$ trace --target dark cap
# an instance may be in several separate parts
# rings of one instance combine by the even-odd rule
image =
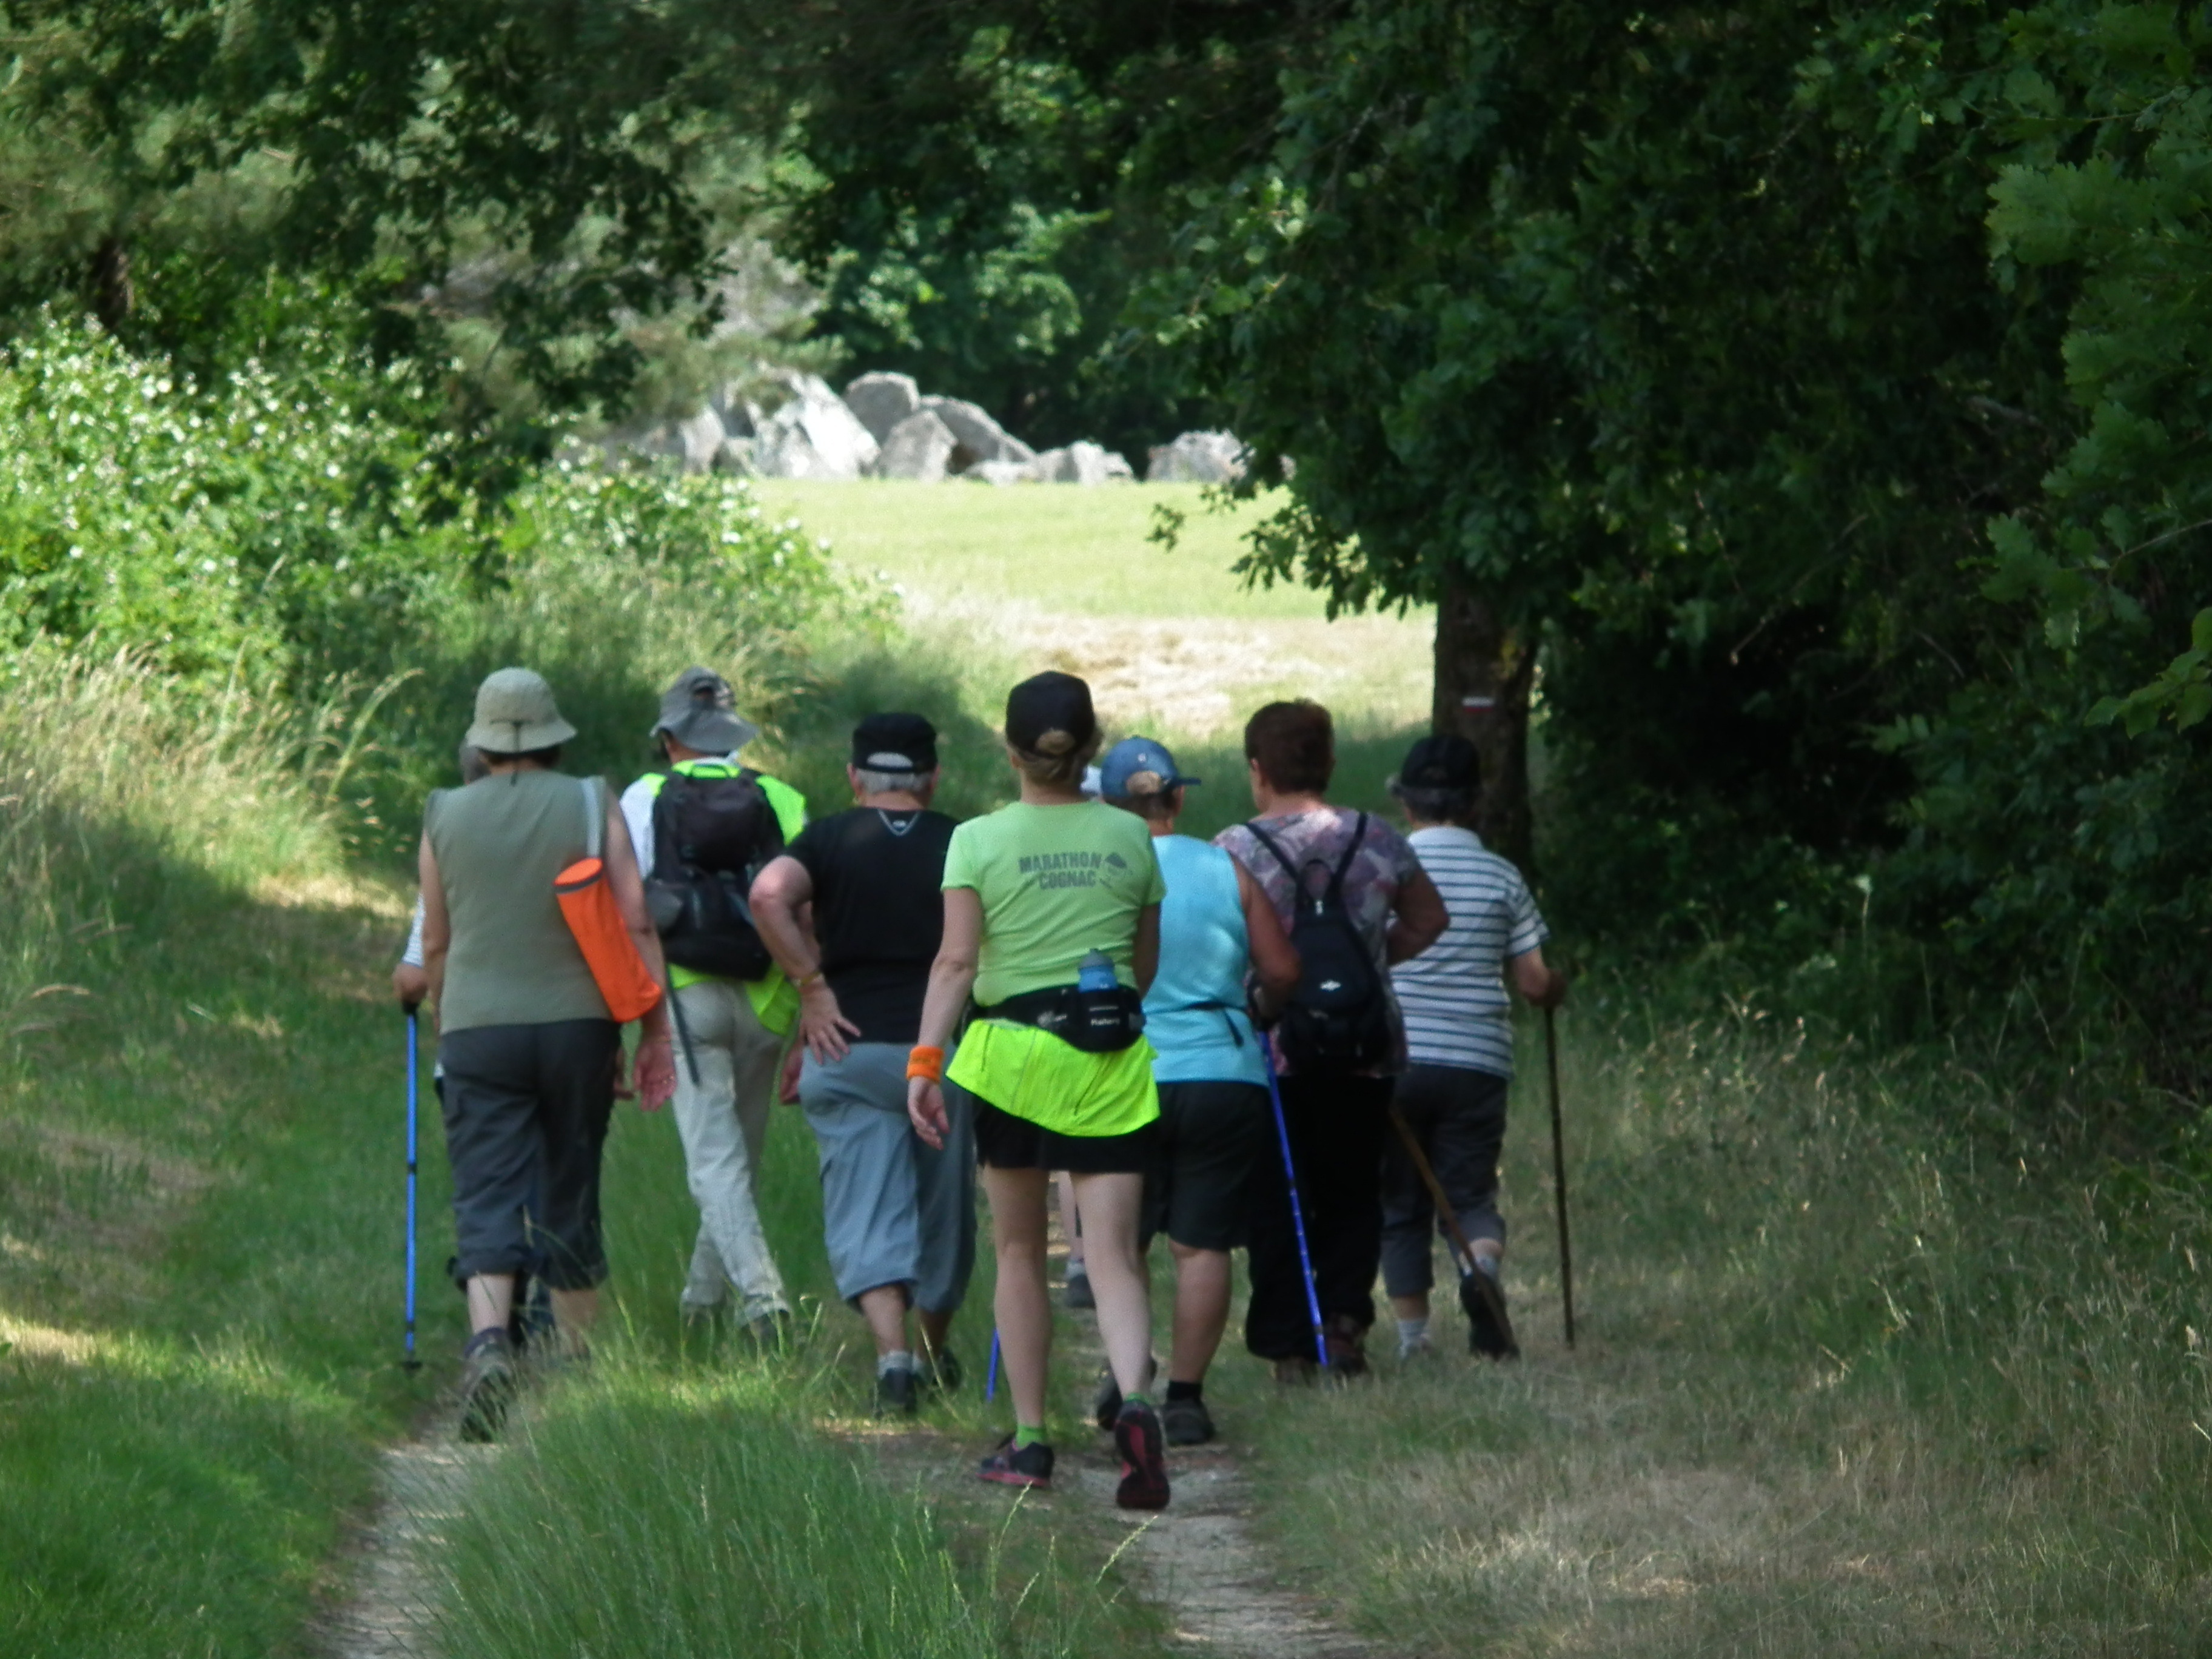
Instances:
[[[1447,733],[1424,738],[1413,744],[1398,774],[1397,782],[1403,788],[1431,790],[1474,790],[1480,787],[1480,768],[1478,752],[1471,743],[1458,735]]]
[[[733,694],[726,678],[702,665],[684,670],[663,695],[659,715],[651,736],[665,734],[691,749],[716,757],[736,751],[758,735],[757,728],[735,713]]]
[[[925,773],[937,769],[936,731],[930,720],[917,714],[886,712],[869,714],[858,724],[854,732],[851,764],[857,769],[885,773]]]
[[[1155,740],[1139,736],[1123,739],[1107,752],[1100,765],[1101,793],[1109,799],[1128,799],[1164,793],[1173,789],[1200,782],[1199,779],[1181,774],[1170,750]]]
[[[1006,711],[1005,736],[1011,745],[1028,753],[1056,757],[1088,744],[1097,736],[1097,723],[1089,686],[1082,678],[1050,670],[1020,683],[1009,694]]]

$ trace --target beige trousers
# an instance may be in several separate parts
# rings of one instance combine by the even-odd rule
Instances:
[[[762,1227],[757,1197],[758,1170],[785,1041],[762,1026],[740,985],[711,981],[685,987],[675,993],[682,1017],[677,1041],[675,1115],[685,1155],[690,1188],[702,1217],[682,1302],[686,1313],[702,1313],[720,1306],[734,1286],[739,1318],[748,1321],[789,1309],[786,1291]]]

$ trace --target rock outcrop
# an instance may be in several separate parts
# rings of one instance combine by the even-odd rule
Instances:
[[[933,483],[944,480],[949,474],[949,465],[958,447],[954,433],[934,411],[924,409],[910,414],[891,428],[884,439],[876,468],[877,476],[890,479],[904,479]]]
[[[1007,461],[1026,464],[1035,459],[1036,453],[1026,444],[1009,434],[985,410],[971,402],[939,396],[922,398],[921,407],[934,414],[954,435],[957,446],[951,464],[952,471],[963,472],[978,463]]]
[[[1243,477],[1247,466],[1248,447],[1231,432],[1184,432],[1169,444],[1153,447],[1149,453],[1146,477],[1149,482],[1235,483]]]
[[[843,400],[879,444],[887,444],[894,428],[921,409],[922,401],[916,381],[909,375],[888,372],[873,372],[859,376],[847,386]]]
[[[793,395],[787,403],[766,417],[755,444],[754,465],[763,477],[796,479],[854,480],[871,473],[881,451],[877,440],[844,401],[817,376],[791,374],[783,379]]]

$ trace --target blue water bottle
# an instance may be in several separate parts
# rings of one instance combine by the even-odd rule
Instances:
[[[1078,989],[1083,992],[1111,992],[1118,983],[1112,960],[1106,953],[1094,949],[1083,957],[1079,968]]]

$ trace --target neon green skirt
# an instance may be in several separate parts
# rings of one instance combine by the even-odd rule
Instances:
[[[1159,1110],[1152,1070],[1155,1051],[1142,1036],[1128,1048],[1105,1054],[1085,1053],[1036,1027],[980,1019],[968,1026],[945,1076],[998,1109],[1056,1133],[1085,1138],[1126,1134],[1158,1119]]]

